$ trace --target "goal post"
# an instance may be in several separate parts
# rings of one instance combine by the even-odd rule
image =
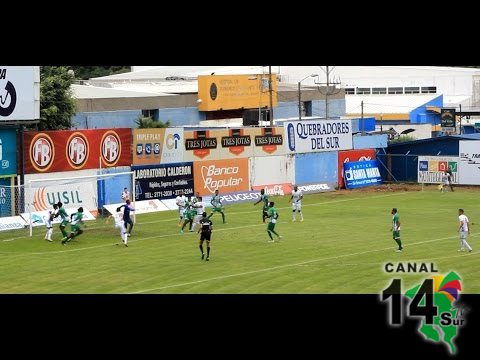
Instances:
[[[62,202],[65,208],[77,208],[81,206],[95,215],[102,212],[103,205],[122,203],[121,194],[123,189],[127,187],[132,195],[131,198],[132,206],[135,207],[135,171],[125,171],[123,172],[114,172],[99,174],[56,178],[52,177],[28,179],[25,185],[25,209],[29,216],[27,216],[30,236],[33,236],[33,232],[35,212],[46,211],[53,208],[54,203]],[[133,221],[136,221],[135,211],[133,213]]]

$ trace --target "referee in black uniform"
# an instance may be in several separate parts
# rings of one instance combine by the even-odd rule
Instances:
[[[202,218],[200,221],[201,228],[197,232],[202,234],[201,235],[199,245],[200,250],[202,255],[201,256],[202,261],[204,259],[209,262],[211,234],[213,227],[212,221],[207,217],[207,213],[203,211]],[[207,254],[206,259],[205,254],[203,248],[203,243],[206,239],[207,245]]]

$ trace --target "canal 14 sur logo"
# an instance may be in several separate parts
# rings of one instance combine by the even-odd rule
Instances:
[[[401,278],[396,278],[392,280],[389,286],[384,289],[381,295],[381,301],[388,305],[388,322],[390,326],[399,327],[403,325],[404,313],[403,305],[407,299],[407,318],[419,319],[419,324],[416,331],[426,340],[445,345],[451,355],[457,354],[458,350],[455,341],[460,328],[466,324],[465,316],[468,309],[459,302],[462,285],[460,276],[456,272],[451,271],[444,275],[439,273],[434,263],[388,263],[383,266],[386,273],[406,274],[411,273],[428,273],[432,274],[403,292]]]

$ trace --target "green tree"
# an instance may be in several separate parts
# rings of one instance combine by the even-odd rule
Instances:
[[[71,119],[75,112],[76,103],[71,91],[70,87],[74,80],[72,74],[68,72],[68,67],[58,66],[42,66],[40,69],[40,122],[33,126],[40,130],[57,130],[70,129],[71,125]]]
[[[169,120],[165,122],[163,122],[159,120],[155,120],[150,117],[144,117],[140,116],[135,122],[136,123],[138,128],[140,129],[147,128],[166,128],[170,127],[171,124]]]
[[[413,141],[418,140],[414,137],[409,135],[400,135],[397,139],[391,140],[388,141],[388,144],[400,143]]]

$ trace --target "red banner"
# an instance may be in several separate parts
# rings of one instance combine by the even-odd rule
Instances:
[[[132,129],[97,129],[93,130],[63,131],[25,132],[24,137],[25,148],[24,146],[25,174],[68,171],[99,168],[101,157],[102,168],[118,166],[130,166],[132,162],[131,142],[132,136]]]
[[[375,149],[359,149],[361,150],[356,150],[338,151],[338,188],[345,188],[343,176],[343,164],[346,162],[352,162],[361,161],[374,160],[376,155]]]
[[[291,194],[293,189],[293,185],[290,183],[284,183],[282,184],[273,184],[258,186],[252,186],[252,189],[258,191],[265,189],[266,194],[270,196],[280,196],[289,195]]]

